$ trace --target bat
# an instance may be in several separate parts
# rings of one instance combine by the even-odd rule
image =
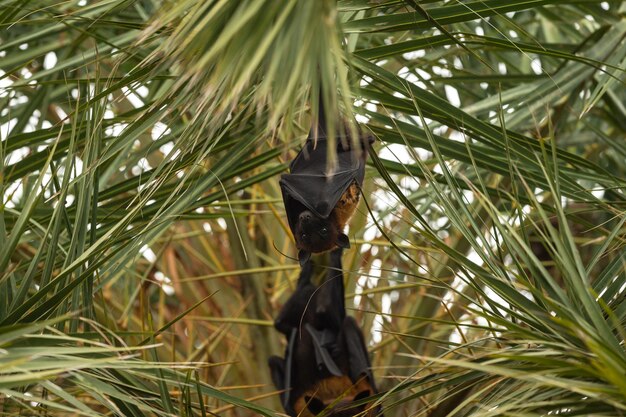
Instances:
[[[364,416],[382,416],[380,407],[373,407],[365,399],[377,392],[363,335],[353,318],[346,315],[344,301],[344,287],[341,260],[343,248],[337,248],[330,253],[330,265],[324,282],[318,288],[312,283],[313,265],[309,259],[302,267],[296,290],[284,305],[275,321],[275,328],[288,338],[284,359],[274,355],[268,360],[274,385],[284,391],[281,395],[281,403],[289,416],[314,416],[326,410],[328,416],[353,416],[368,410]]]
[[[295,240],[298,251],[298,257],[301,267],[310,257],[311,253],[325,252],[336,247],[349,248],[349,238],[344,232],[344,228],[356,210],[360,196],[360,190],[364,179],[367,150],[374,140],[371,135],[359,133],[360,149],[353,149],[349,130],[344,126],[337,132],[337,163],[329,173],[327,136],[325,132],[326,124],[323,106],[320,105],[318,124],[311,129],[304,146],[290,165],[290,173],[281,176],[280,185],[289,225]]]

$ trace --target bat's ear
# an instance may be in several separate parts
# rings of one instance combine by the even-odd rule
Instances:
[[[317,415],[321,413],[326,407],[322,401],[315,397],[313,397],[305,396],[305,401],[307,405],[308,410],[315,415]]]
[[[345,249],[349,249],[350,247],[350,242],[348,236],[343,233],[340,233],[337,238],[337,240],[336,244],[341,248]]]
[[[300,266],[302,267],[310,260],[311,254],[309,251],[301,250],[299,250],[298,254],[298,258]]]

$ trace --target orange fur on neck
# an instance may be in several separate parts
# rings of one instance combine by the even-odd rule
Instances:
[[[352,401],[357,394],[364,391],[374,392],[364,376],[354,384],[346,375],[340,377],[334,376],[324,379],[320,381],[314,386],[299,397],[294,406],[297,415],[301,417],[314,417],[307,407],[306,397],[315,397],[319,399],[327,406],[333,404],[341,402],[348,403]],[[367,416],[374,415],[372,410],[365,415]]]
[[[341,232],[347,223],[348,223],[355,212],[360,199],[360,190],[355,180],[343,194],[333,210],[334,216]]]

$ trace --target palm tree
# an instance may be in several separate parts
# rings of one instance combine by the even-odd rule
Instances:
[[[282,411],[265,366],[268,356],[281,352],[285,343],[272,328],[272,319],[291,292],[299,271],[276,180],[305,138],[320,98],[331,112],[359,122],[377,137],[359,212],[349,228],[354,247],[345,256],[348,307],[366,332],[386,416],[483,415],[487,416],[576,415],[613,416],[626,414],[625,290],[626,90],[626,6],[620,1],[570,0],[459,0],[453,1],[283,0],[212,1],[116,0],[37,1],[1,0],[0,7],[0,413],[4,415],[177,415],[274,415]]]

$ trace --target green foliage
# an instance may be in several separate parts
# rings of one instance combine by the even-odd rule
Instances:
[[[321,98],[331,113],[357,117],[378,139],[370,160],[362,205],[350,228],[353,249],[345,254],[348,307],[367,333],[386,415],[443,416],[626,415],[626,253],[625,249],[626,131],[626,8],[621,1],[570,0],[398,1],[339,0],[231,1],[92,0],[71,2],[0,0],[0,415],[233,415],[276,415],[280,408],[266,365],[268,356],[282,352],[285,343],[271,327],[272,319],[293,289],[298,272],[294,247],[285,222],[277,179],[304,138]]]

